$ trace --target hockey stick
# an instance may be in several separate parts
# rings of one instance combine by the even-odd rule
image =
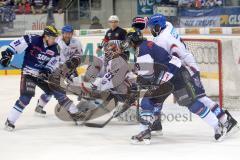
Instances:
[[[119,115],[125,110],[126,110],[126,108],[122,108],[122,109],[118,111],[113,113],[114,114],[103,123],[102,124],[96,123],[84,123],[85,126],[90,127],[98,128],[102,128],[108,124],[111,120]]]

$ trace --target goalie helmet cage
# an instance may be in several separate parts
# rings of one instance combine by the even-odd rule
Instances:
[[[184,38],[183,40],[185,44],[188,49],[194,56],[196,60],[199,65],[201,74],[201,79],[203,83],[205,89],[208,96],[219,102],[222,107],[228,109],[239,109],[238,104],[239,100],[238,87],[238,75],[234,60],[234,56],[230,56],[229,52],[231,52],[232,48],[230,44],[228,47],[229,50],[224,50],[222,48],[228,45],[223,45],[224,41],[216,39],[202,39],[188,38]],[[227,70],[235,70],[230,72]],[[227,51],[228,53],[225,54],[223,53]]]

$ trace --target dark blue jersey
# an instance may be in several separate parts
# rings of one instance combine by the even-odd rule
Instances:
[[[47,46],[43,41],[43,37],[38,35],[26,35],[21,38],[10,43],[10,48],[15,54],[24,52],[25,50],[25,54],[22,68],[24,73],[28,74],[33,74],[38,73],[38,72],[47,68],[51,70],[53,70],[57,67],[59,59],[59,53],[58,46],[59,45],[55,44],[51,46]]]
[[[167,67],[167,71],[164,76],[163,79],[163,81],[167,81],[171,79],[181,67],[181,60],[174,56],[171,56],[166,50],[161,47],[157,46],[154,42],[145,40],[140,45],[138,49],[137,63],[139,64],[140,70],[140,74],[144,76],[149,76],[158,75],[155,73],[159,71],[154,70],[154,64],[161,64],[166,66]]]

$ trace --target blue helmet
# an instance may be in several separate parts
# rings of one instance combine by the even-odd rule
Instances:
[[[150,16],[147,23],[147,26],[151,28],[156,27],[154,26],[159,25],[160,28],[165,28],[166,26],[166,17],[164,15],[160,14],[155,14],[151,16]]]
[[[70,33],[74,31],[73,27],[70,25],[65,25],[62,29],[62,33]]]

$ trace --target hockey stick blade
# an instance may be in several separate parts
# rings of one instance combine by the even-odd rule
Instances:
[[[114,115],[112,116],[105,122],[101,124],[97,123],[85,123],[84,125],[88,127],[101,128],[102,128],[108,124],[114,117]]]

